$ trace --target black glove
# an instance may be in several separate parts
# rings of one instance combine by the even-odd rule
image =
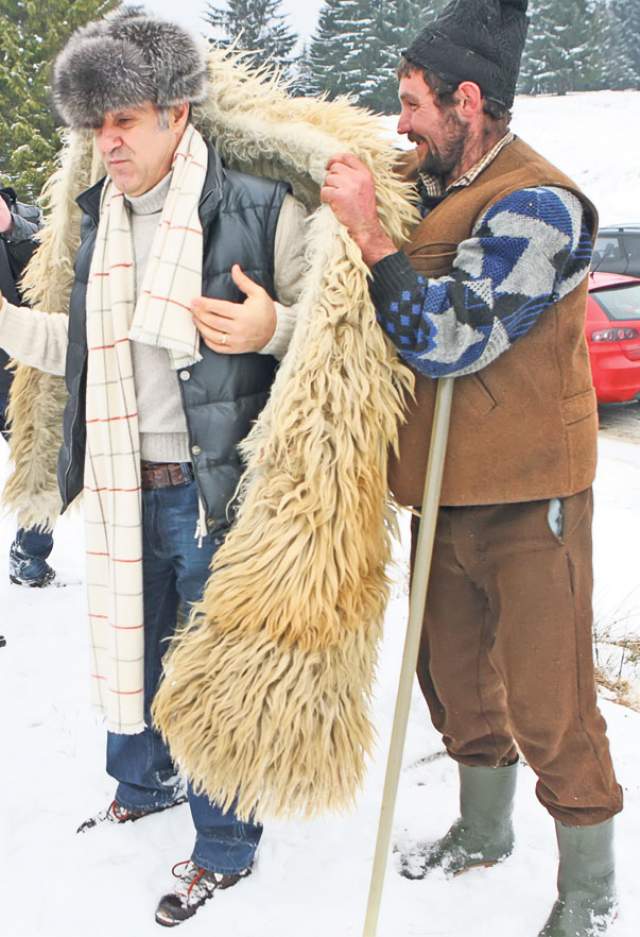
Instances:
[[[7,205],[10,211],[14,212],[16,207],[17,200],[17,196],[15,190],[9,186],[4,188],[0,188],[0,195],[3,199]]]

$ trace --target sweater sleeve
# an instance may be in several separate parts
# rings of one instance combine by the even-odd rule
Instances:
[[[459,245],[450,275],[431,279],[415,272],[404,252],[389,255],[373,267],[371,292],[380,324],[407,363],[428,377],[461,376],[484,368],[530,330],[547,308],[572,291],[588,273],[592,244],[581,201],[573,194],[560,188],[540,187],[515,191],[494,204],[477,221],[470,237]]]
[[[16,282],[20,280],[24,270],[36,249],[37,245],[35,237],[39,229],[39,216],[34,208],[30,213],[32,218],[23,217],[18,211],[11,211],[12,225],[10,231],[0,234],[0,238],[4,241],[11,260],[11,264]]]
[[[279,359],[286,353],[296,322],[297,306],[305,264],[304,250],[306,213],[302,204],[289,194],[283,201],[276,229],[274,255],[274,275],[276,298],[276,328],[271,340],[259,353],[270,354]]]
[[[26,307],[16,307],[0,296],[0,347],[19,362],[51,374],[61,376],[65,374],[66,355],[68,343],[68,317],[63,314],[49,314]]]
[[[24,241],[30,241],[38,231],[40,226],[38,222],[24,217],[17,212],[12,212],[12,226],[9,232],[6,232],[3,236],[7,242],[17,244]]]

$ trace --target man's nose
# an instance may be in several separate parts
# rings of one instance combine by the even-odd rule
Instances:
[[[97,133],[97,143],[101,153],[104,155],[108,155],[108,154],[122,145],[122,139],[117,129],[101,128]]]
[[[398,119],[397,128],[397,132],[400,134],[406,134],[410,131],[411,127],[409,118],[405,114],[401,112]]]

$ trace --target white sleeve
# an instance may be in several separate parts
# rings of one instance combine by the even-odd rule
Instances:
[[[305,244],[305,224],[306,212],[304,206],[291,195],[287,195],[283,201],[276,229],[274,252],[274,282],[276,297],[276,329],[270,341],[260,350],[260,354],[270,354],[279,359],[286,353],[296,321],[297,311],[296,302],[300,293],[305,264],[304,250]]]
[[[0,347],[19,362],[53,375],[64,376],[68,341],[68,317],[63,313],[50,314],[24,307],[17,307],[5,300],[0,299]]]

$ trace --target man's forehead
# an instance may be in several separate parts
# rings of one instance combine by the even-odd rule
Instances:
[[[145,114],[157,111],[157,107],[150,101],[146,101],[140,104],[123,106],[114,110],[106,111],[103,118],[103,122],[110,120],[114,120],[125,115]]]
[[[419,71],[413,71],[408,76],[404,76],[400,79],[398,95],[401,101],[419,101],[430,95],[431,90],[424,80],[423,74]]]

